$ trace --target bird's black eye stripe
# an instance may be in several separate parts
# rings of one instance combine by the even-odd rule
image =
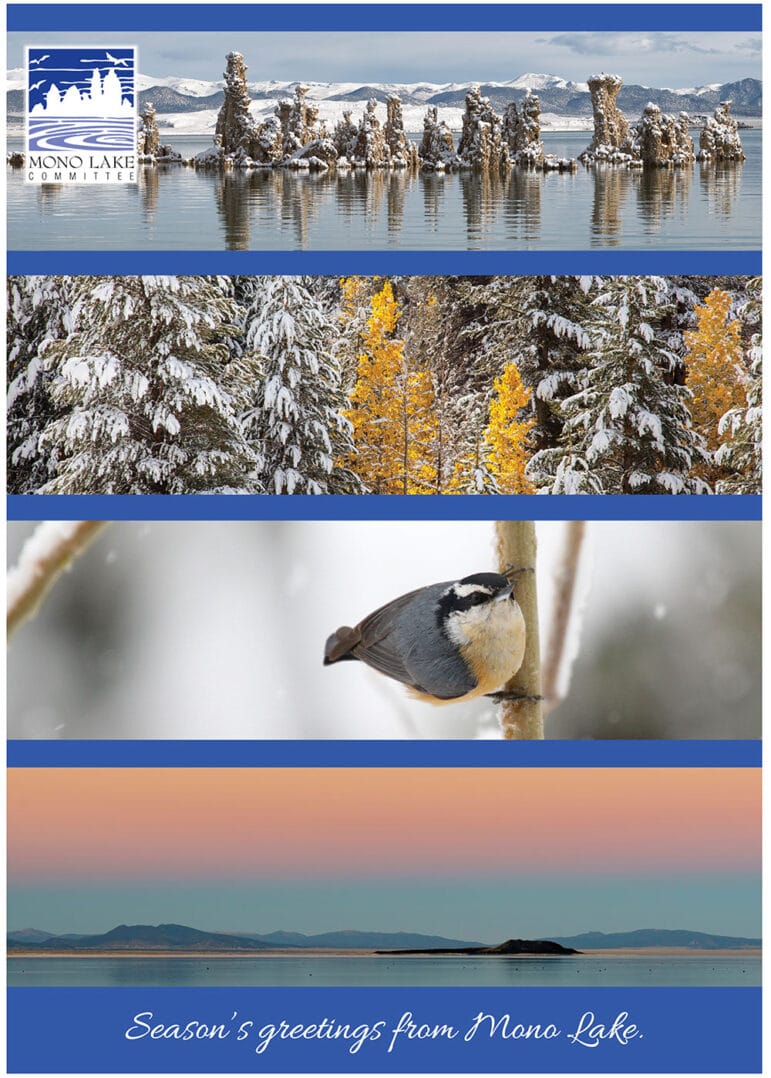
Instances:
[[[490,601],[491,597],[489,593],[482,592],[472,594],[467,597],[469,601],[470,606],[480,605],[481,604]]]
[[[447,617],[451,614],[466,611],[476,606],[489,602],[493,597],[490,593],[482,589],[473,591],[465,595],[457,595],[451,588],[446,593],[440,597],[437,607],[437,619],[440,627],[444,628]]]

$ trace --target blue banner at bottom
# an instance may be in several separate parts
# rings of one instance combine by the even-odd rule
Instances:
[[[577,1072],[758,1073],[761,1069],[761,990],[757,988],[367,988],[12,988],[8,990],[8,1071],[12,1073],[113,1072],[224,1073]]]

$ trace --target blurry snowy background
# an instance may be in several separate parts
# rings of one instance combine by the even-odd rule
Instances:
[[[495,568],[492,523],[207,523],[111,524],[55,587],[37,617],[20,628],[11,642],[8,675],[8,725],[11,738],[458,738],[499,736],[494,704],[486,700],[440,708],[409,700],[401,687],[357,663],[322,668],[324,639],[340,624],[352,624],[383,603],[417,586]],[[627,523],[589,524],[579,587],[583,615],[569,645],[578,649],[568,696],[546,721],[548,738],[756,738],[760,736],[760,527],[751,523]],[[565,525],[538,523],[541,642],[548,636],[553,572]],[[12,565],[34,524],[9,524],[8,550]]]

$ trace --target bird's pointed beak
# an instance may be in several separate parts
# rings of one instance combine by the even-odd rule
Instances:
[[[510,599],[513,593],[513,584],[509,584],[498,593],[495,595],[494,602],[499,602]]]

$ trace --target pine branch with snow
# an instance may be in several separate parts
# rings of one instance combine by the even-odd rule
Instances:
[[[41,444],[40,431],[57,413],[50,391],[52,376],[46,360],[46,352],[49,345],[67,335],[70,328],[69,309],[70,278],[55,276],[8,277],[7,350],[7,478],[9,491],[14,494],[33,493],[53,475],[53,464],[46,446]]]
[[[716,463],[728,473],[717,483],[717,494],[759,494],[762,488],[762,357],[761,314],[761,278],[753,278],[747,289],[747,299],[738,311],[741,322],[749,329],[749,341],[745,351],[746,374],[744,379],[745,405],[731,409],[721,418],[718,430],[723,441],[715,456]]]
[[[230,395],[221,386],[236,314],[227,279],[211,277],[76,277],[73,285],[72,332],[66,340],[53,343],[45,353],[54,375],[50,393],[62,414],[43,429],[41,442],[55,462],[56,475],[41,488],[42,493],[177,493],[250,492],[260,489],[254,479],[255,457],[243,436]]]
[[[676,384],[672,376],[680,359],[665,346],[661,324],[668,310],[665,282],[658,278],[608,278],[592,304],[593,317],[588,327],[595,344],[585,356],[586,367],[578,378],[578,390],[561,402],[560,411],[564,424],[559,445],[535,454],[527,473],[538,478],[548,477],[550,493],[592,493],[675,494],[708,492],[706,484],[691,473],[696,465],[707,460],[703,439],[694,431],[688,407],[689,390]]]
[[[242,379],[238,396],[241,406],[240,418],[244,437],[260,460],[259,473],[265,489],[270,493],[291,494],[356,493],[362,486],[350,470],[337,467],[335,461],[354,452],[350,424],[343,414],[348,404],[334,345],[340,328],[317,293],[311,277],[253,277],[244,298],[244,343],[253,378]]]

